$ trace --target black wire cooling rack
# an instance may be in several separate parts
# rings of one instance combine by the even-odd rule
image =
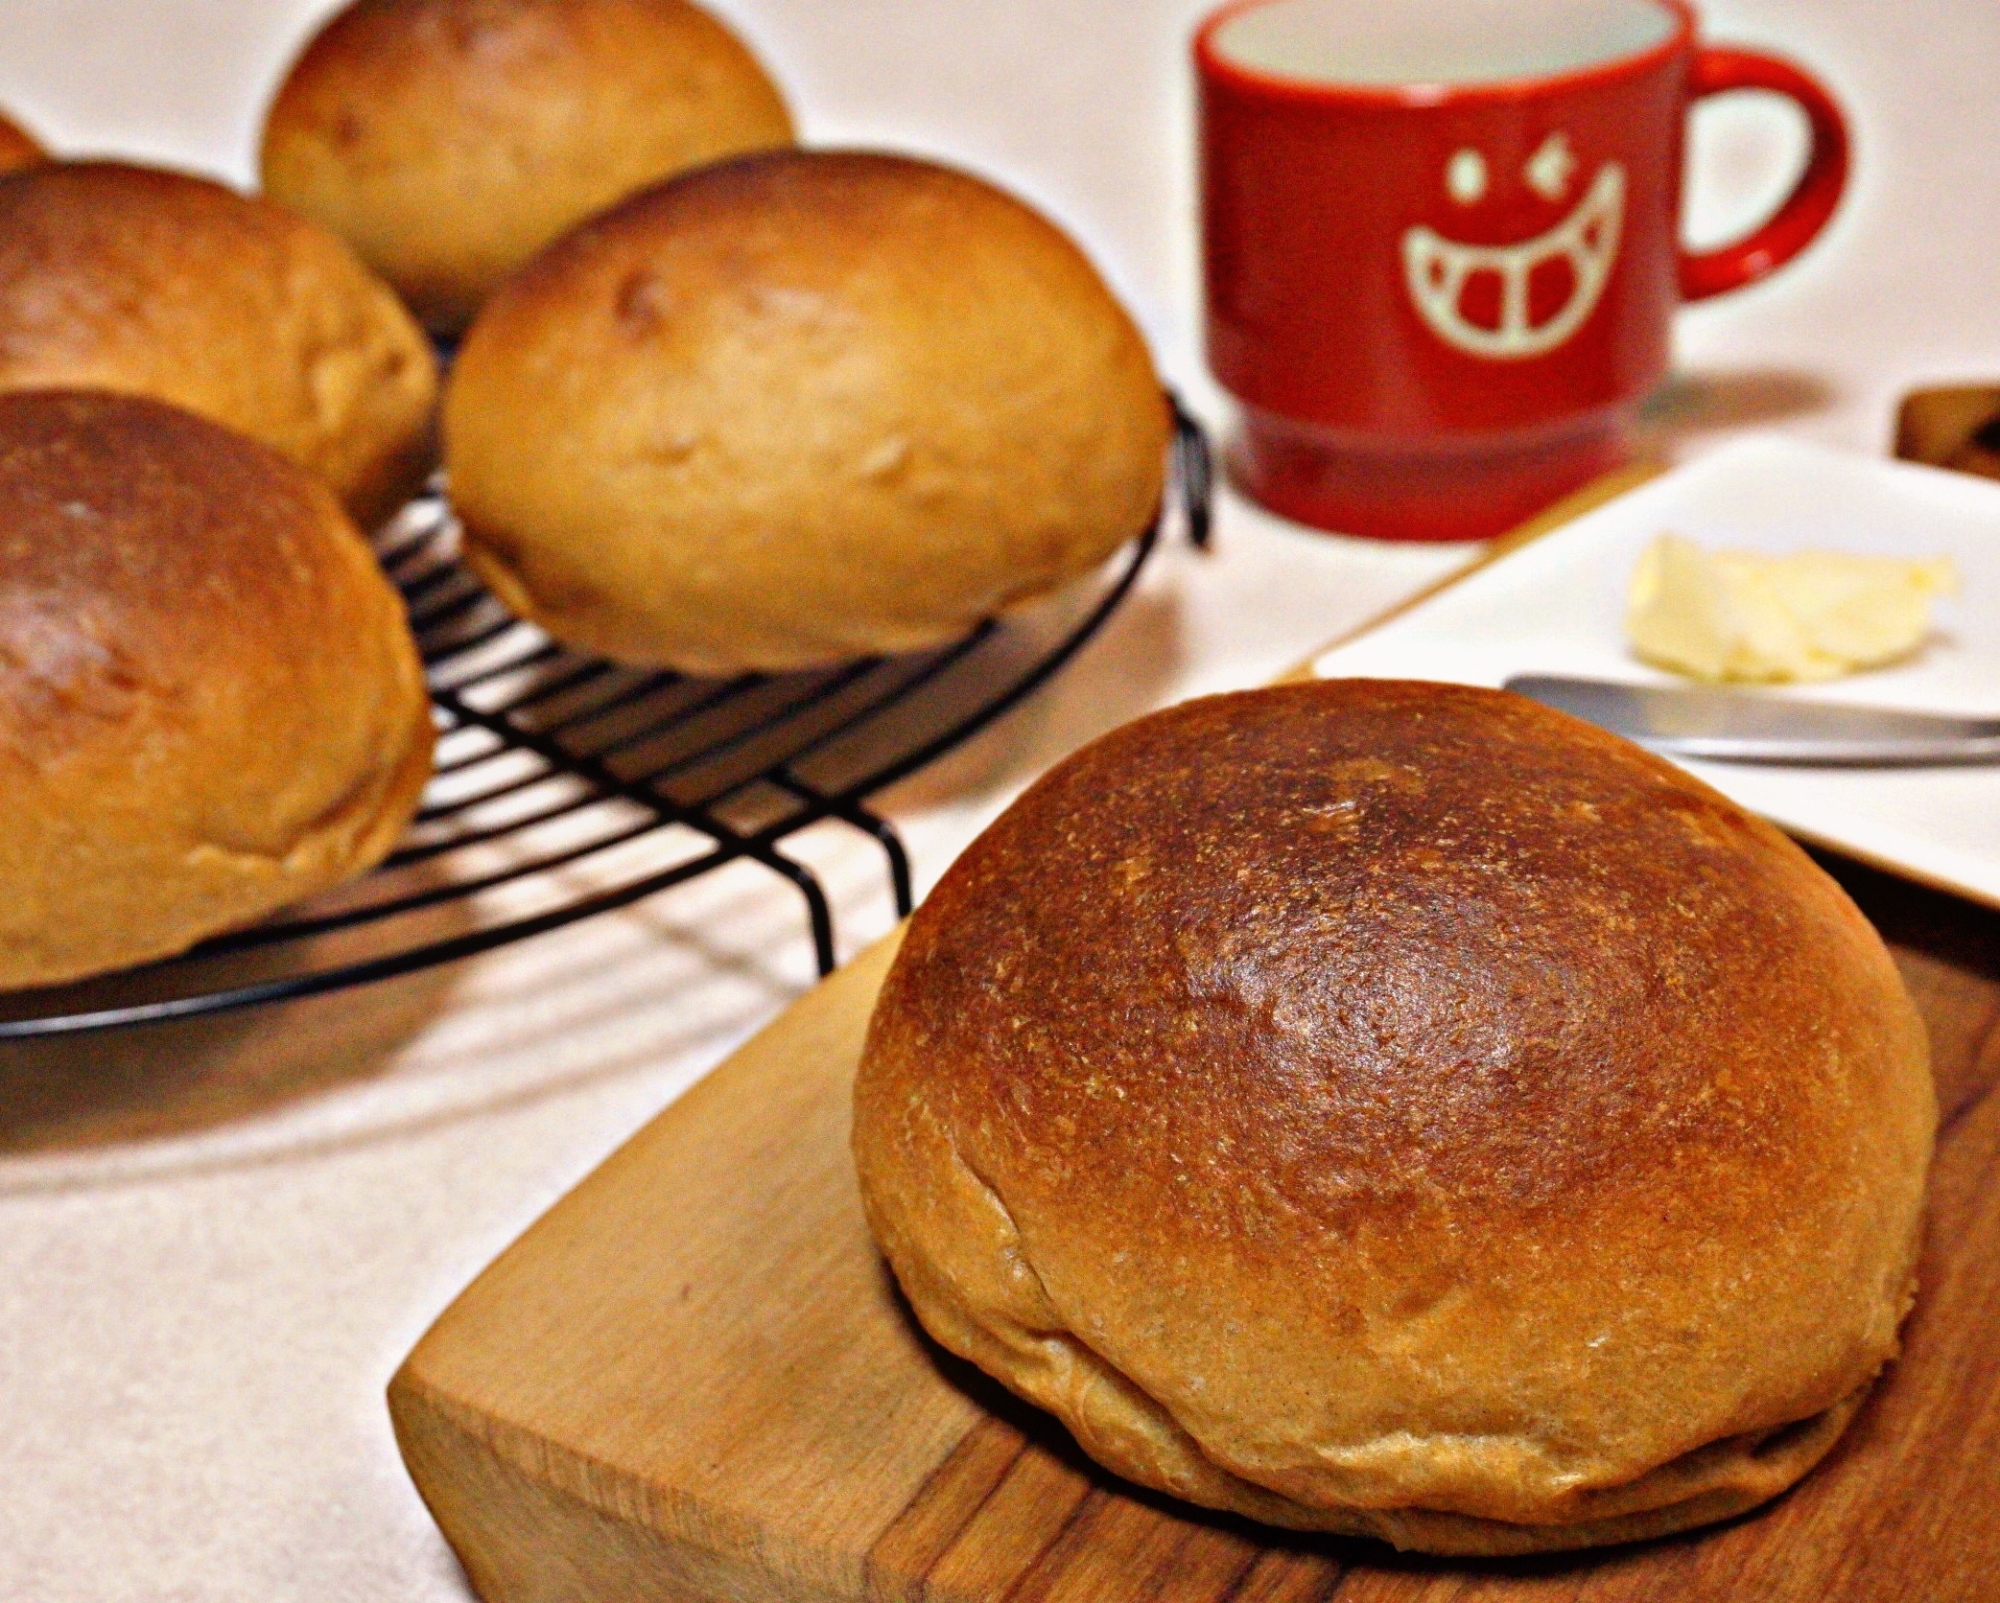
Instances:
[[[645,899],[736,862],[759,864],[797,889],[822,975],[836,966],[830,901],[812,871],[784,848],[798,832],[832,819],[865,835],[881,849],[899,916],[912,910],[911,865],[893,826],[868,808],[867,798],[930,763],[1020,703],[1059,671],[1121,604],[1174,515],[1197,545],[1206,545],[1212,465],[1204,433],[1176,400],[1173,463],[1166,505],[1091,593],[1032,623],[987,622],[956,643],[921,654],[860,660],[821,672],[708,679],[628,669],[566,650],[507,612],[457,559],[456,529],[441,498],[415,502],[377,543],[383,565],[404,594],[425,661],[440,735],[436,769],[410,832],[381,867],[346,888],[165,962],[73,985],[0,996],[0,1039],[54,1036],[201,1016],[357,986],[483,953]]]

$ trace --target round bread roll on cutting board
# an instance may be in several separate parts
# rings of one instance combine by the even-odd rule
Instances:
[[[976,178],[914,159],[860,153],[784,152],[709,167],[641,194],[561,240],[500,291],[468,334],[448,385],[443,419],[448,470],[471,561],[506,602],[559,637],[616,659],[701,673],[792,669],[931,646],[1090,570],[1146,525],[1159,504],[1171,419],[1142,337],[1079,249],[1034,211]]]
[[[110,162],[49,164],[0,178],[0,389],[83,387],[156,396],[259,439],[324,479],[365,527],[384,518],[420,487],[435,461],[436,362],[427,338],[392,293],[336,236],[278,206],[189,175]]]
[[[201,418],[151,399],[83,391],[0,394],[0,791],[8,827],[0,833],[0,987],[39,986],[164,957],[353,876],[382,858],[408,821],[430,771],[434,735],[422,670],[399,597],[326,487],[263,446]]]
[[[793,126],[783,98],[754,56],[721,22],[686,0],[356,0],[325,25],[290,71],[268,114],[260,159],[265,192],[340,233],[392,283],[434,332],[457,334],[500,281],[556,236],[635,190],[685,169],[741,152],[793,143]]]
[[[7,115],[0,113],[0,173],[40,164],[48,160],[47,153],[37,140]]]
[[[1568,717],[1498,692],[1406,682],[1345,680],[1201,699],[1124,727],[1058,766],[966,851],[914,917],[873,1017],[856,1092],[854,1142],[869,1223],[930,1334],[1061,1419],[1099,1462],[1144,1485],[1280,1526],[1381,1537],[1403,1548],[1464,1555],[1525,1553],[1651,1537],[1734,1515],[1780,1493],[1827,1452],[1890,1357],[1911,1298],[1935,1108],[1923,1026],[1880,939],[1832,880],[1778,832],[1667,763]]]

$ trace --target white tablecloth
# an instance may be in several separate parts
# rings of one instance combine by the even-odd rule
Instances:
[[[614,1145],[810,982],[810,960],[793,897],[748,868],[455,971],[177,1035],[127,1037],[0,1063],[0,1596],[10,1600],[462,1599],[463,1580],[401,1471],[380,1394],[388,1375],[431,1318],[475,1272]],[[1788,49],[1817,68],[1854,110],[1859,156],[1851,201],[1819,250],[1769,285],[1682,314],[1681,378],[1653,410],[1658,438],[1681,453],[1747,428],[1775,427],[1859,451],[1883,449],[1893,397],[1914,383],[2000,376],[2000,11],[1987,0],[1740,0],[1711,8],[1712,33]],[[725,8],[787,85],[810,140],[927,150],[996,176],[1048,207],[1083,239],[1149,328],[1168,376],[1213,420],[1222,412],[1199,366],[1187,34],[1199,6],[1179,0],[736,0]],[[1213,556],[1166,552],[1125,610],[1058,685],[1000,728],[888,799],[926,886],[1025,779],[1083,739],[1147,708],[1207,690],[1257,683],[1463,560],[1461,549],[1379,547],[1295,531],[1225,495]],[[246,179],[263,98],[323,4],[310,0],[8,0],[0,9],[0,99],[61,150],[133,153]],[[1778,183],[1796,132],[1767,106],[1719,108],[1699,125],[1696,232],[1724,230]],[[834,892],[846,953],[889,927],[879,856],[829,830],[807,852]]]

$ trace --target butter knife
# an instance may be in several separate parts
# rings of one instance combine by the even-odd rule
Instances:
[[[1504,688],[1623,736],[1664,755],[1721,761],[1822,766],[1909,766],[2000,762],[2000,718],[1955,717],[1795,699],[1722,687],[1640,685],[1562,676],[1522,675],[1507,679]]]

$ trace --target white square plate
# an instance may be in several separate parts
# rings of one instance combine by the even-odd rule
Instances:
[[[1636,660],[1624,641],[1623,612],[1629,580],[1642,548],[1661,532],[1678,532],[1710,545],[1784,552],[1808,547],[1913,557],[1952,556],[1964,588],[1939,604],[1934,635],[1914,657],[1891,667],[1778,694],[1944,713],[2000,715],[2000,483],[1893,461],[1848,456],[1774,437],[1740,442],[1656,479],[1499,560],[1376,629],[1325,653],[1313,664],[1320,677],[1408,677],[1497,686],[1516,673],[1545,672],[1654,683],[1672,680]],[[2000,766],[1847,770],[1688,762],[1684,766],[1744,805],[1803,838],[1912,878],[2000,907]]]

